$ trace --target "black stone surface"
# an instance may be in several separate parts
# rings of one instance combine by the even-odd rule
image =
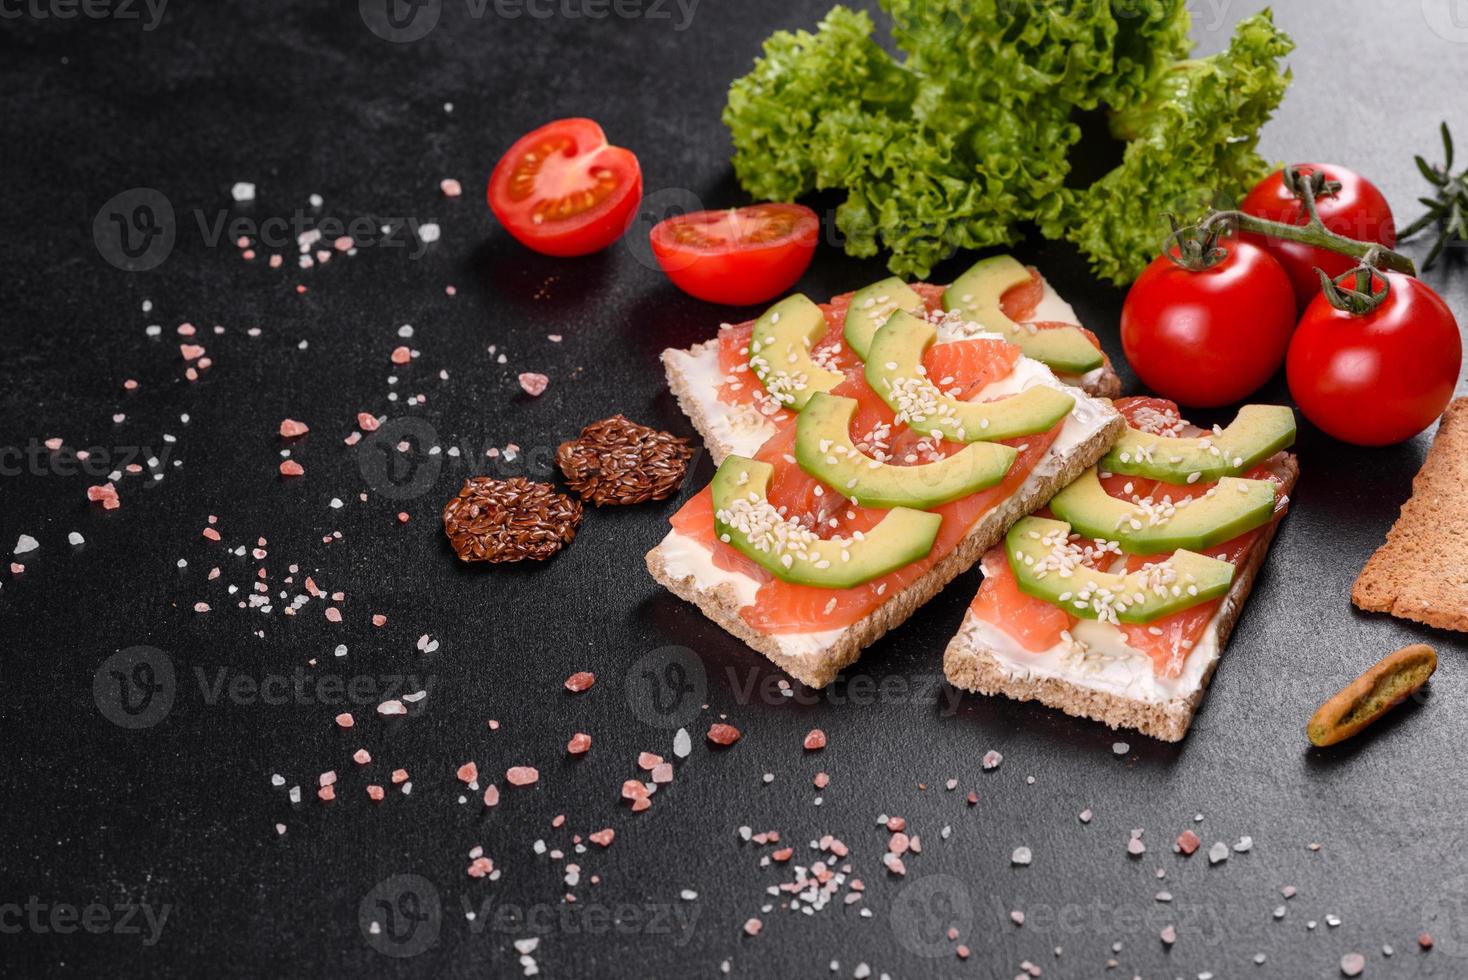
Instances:
[[[489,569],[460,567],[443,542],[436,513],[469,471],[548,477],[555,444],[611,412],[687,433],[659,372],[658,352],[707,338],[727,312],[682,297],[644,259],[637,238],[578,262],[530,255],[495,225],[480,198],[487,170],[515,136],[555,116],[590,115],[642,158],[650,209],[691,193],[710,207],[741,203],[719,114],[725,89],[774,28],[813,25],[825,5],[754,0],[634,5],[642,16],[589,19],[576,1],[516,17],[448,0],[433,31],[411,43],[381,40],[352,3],[168,2],[162,12],[39,1],[0,7],[3,212],[0,534],[7,553],[21,533],[42,542],[0,589],[4,768],[0,781],[0,973],[16,976],[519,976],[514,940],[535,937],[543,976],[744,976],[872,975],[1013,977],[1029,959],[1048,977],[1335,977],[1342,953],[1363,952],[1369,978],[1468,976],[1464,645],[1460,637],[1351,611],[1347,589],[1408,494],[1428,438],[1379,452],[1352,451],[1302,426],[1299,495],[1190,737],[1170,746],[1005,700],[958,696],[941,684],[940,654],[980,580],[974,570],[883,641],[827,693],[784,697],[766,663],[650,582],[641,563],[677,502],[589,513],[572,547],[545,565]],[[1468,35],[1446,0],[1381,5],[1281,3],[1280,19],[1298,40],[1294,85],[1264,144],[1276,159],[1340,161],[1372,176],[1408,218],[1421,187],[1410,154],[1434,149],[1440,117],[1467,133]],[[1421,639],[1443,658],[1431,695],[1336,751],[1310,751],[1302,725],[1318,702],[1386,651]],[[444,238],[424,250],[405,234],[310,270],[293,269],[293,235],[247,264],[218,221],[299,217],[440,222]],[[807,842],[830,832],[847,843],[866,898],[809,916],[760,909],[790,868],[761,867],[763,849],[738,841],[737,827],[778,830],[808,866]],[[109,262],[109,200],[168,202],[175,242],[156,269],[130,273]],[[1034,242],[1017,253],[1041,266],[1116,356],[1120,292],[1096,285],[1069,248]],[[406,434],[462,449],[385,480],[372,447],[342,446],[358,411],[423,420]],[[165,480],[127,475],[112,513],[85,501],[92,478],[28,447],[55,435],[120,465],[157,455]],[[631,815],[617,795],[642,749],[669,756],[677,723],[694,733],[694,751],[646,814]],[[509,764],[538,765],[542,779],[487,811],[453,777],[466,759],[496,780]],[[818,298],[862,285],[881,270],[824,248],[800,287]],[[883,871],[881,814],[901,814],[925,845],[900,879]],[[1209,844],[1252,836],[1253,850],[1216,867],[1172,853],[1171,839],[1190,826]],[[1216,50],[1255,2],[1194,4],[1200,50]],[[142,680],[142,655],[160,688],[137,716],[117,711],[115,670]],[[184,380],[175,327],[193,322],[213,364],[195,384]],[[305,577],[346,596],[339,625],[315,602],[283,615]],[[323,676],[358,684],[353,731],[338,731]],[[306,477],[277,477],[282,417],[312,425],[291,448]],[[430,690],[406,719],[378,719],[372,707],[395,687]],[[701,733],[724,714],[746,734],[732,750],[709,752]],[[671,662],[697,690],[659,702],[648,685]],[[236,609],[265,566],[272,612]],[[504,871],[494,883],[465,876],[476,844]],[[570,836],[610,826],[616,842],[573,854]],[[532,400],[516,384],[520,370],[545,371],[551,388]],[[363,930],[379,898],[398,910],[385,935]],[[570,697],[561,680],[582,668],[599,674],[592,692]],[[579,729],[596,740],[587,758],[568,762],[561,747]],[[951,917],[974,955],[960,964],[941,932]],[[1430,277],[1463,314],[1466,280]],[[830,748],[807,756],[800,739],[814,725],[829,732]],[[242,179],[260,185],[253,205],[232,205],[228,188]],[[335,803],[314,799],[318,773],[339,773]],[[400,342],[422,352],[403,369],[388,362]],[[1131,828],[1146,828],[1144,857],[1125,854]],[[395,767],[411,772],[411,797],[386,781]],[[513,441],[522,448],[514,464],[484,455]],[[444,176],[464,181],[461,200],[438,194]],[[537,838],[568,853],[562,862],[533,852]],[[366,800],[369,781],[390,786],[383,804]],[[996,772],[979,770],[989,748],[1006,757]],[[564,885],[566,860],[581,866],[580,885]],[[1414,939],[1426,927],[1439,944],[1423,954]],[[272,773],[306,796],[292,806]],[[712,472],[701,458],[686,495]],[[215,514],[221,545],[200,536]]]

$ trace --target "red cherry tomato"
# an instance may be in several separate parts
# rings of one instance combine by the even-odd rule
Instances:
[[[651,230],[651,247],[659,264],[675,285],[696,298],[729,305],[747,305],[765,302],[787,291],[806,272],[819,237],[819,219],[810,208],[793,204],[762,204],[737,209],[697,212],[670,218],[659,223]]]
[[[625,148],[609,145],[600,125],[587,118],[570,118],[554,121],[519,138],[499,160],[490,177],[486,197],[495,216],[516,239],[537,252],[557,256],[585,255],[605,248],[625,233],[642,198],[642,177],[637,157]]]
[[[1281,367],[1295,322],[1294,298],[1289,279],[1278,262],[1257,245],[1229,238],[1218,244],[1228,255],[1202,272],[1185,270],[1165,255],[1154,260],[1131,287],[1121,313],[1121,338],[1126,357],[1140,379],[1155,392],[1186,406],[1213,407],[1240,401],[1263,385]]]
[[[1349,238],[1394,247],[1396,240],[1394,218],[1386,199],[1372,183],[1349,169],[1331,164],[1298,164],[1295,169],[1303,176],[1319,172],[1329,181],[1339,182],[1340,186],[1333,194],[1321,194],[1316,200],[1317,212],[1328,229]],[[1295,292],[1298,310],[1302,311],[1321,292],[1317,267],[1334,278],[1354,267],[1357,260],[1333,251],[1246,233],[1243,237],[1266,248],[1281,264],[1290,277]],[[1309,222],[1303,202],[1286,187],[1282,170],[1270,175],[1253,188],[1240,207],[1243,212],[1277,222],[1303,226]]]
[[[1323,294],[1306,309],[1287,352],[1287,377],[1291,393],[1304,415],[1323,431],[1343,441],[1366,446],[1390,445],[1413,437],[1436,421],[1451,400],[1461,367],[1462,353],[1460,333],[1453,313],[1437,293],[1416,278],[1388,271],[1389,296],[1379,308],[1360,316],[1336,309]],[[1373,277],[1373,291],[1381,290],[1382,277]]]

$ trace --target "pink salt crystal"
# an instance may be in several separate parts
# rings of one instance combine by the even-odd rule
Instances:
[[[539,773],[535,768],[527,766],[517,766],[509,768],[506,772],[506,781],[514,786],[528,786],[538,781]]]
[[[391,356],[392,363],[399,365],[406,365],[411,359],[411,352],[409,348],[405,346],[399,346],[392,351]]]
[[[713,723],[707,733],[708,740],[716,745],[727,746],[732,745],[741,738],[741,732],[733,726],[723,723]]]
[[[351,713],[347,712],[343,712],[336,716],[335,721],[338,726],[343,729],[351,729],[354,725],[354,719]]]
[[[651,803],[650,798],[642,797],[632,801],[630,808],[632,812],[641,812],[651,808]]]
[[[595,684],[595,674],[588,671],[580,671],[570,675],[564,683],[566,690],[575,693],[584,692]]]
[[[649,752],[644,751],[639,753],[638,760],[638,766],[645,771],[649,771],[663,763],[662,757]]]
[[[289,477],[298,477],[304,475],[304,469],[300,463],[294,460],[287,460],[281,462],[279,466],[279,471],[282,476]]]
[[[317,792],[318,797],[324,802],[330,801],[335,799],[335,790],[333,785],[326,785],[319,788]]]
[[[494,866],[492,860],[486,857],[477,857],[471,864],[468,869],[468,876],[476,878],[482,878],[492,873]]]
[[[823,730],[817,728],[810,731],[805,737],[803,744],[804,749],[808,751],[814,751],[824,749],[827,744],[827,737]]]
[[[372,622],[375,627],[380,627],[386,624],[387,619],[385,615],[379,614],[374,614],[372,617]]]
[[[353,755],[353,761],[360,765],[364,765],[371,762],[371,754],[364,748],[359,748]]]
[[[354,240],[349,236],[344,235],[336,238],[333,244],[334,248],[340,252],[345,252],[351,249],[354,245]]]
[[[445,197],[455,198],[460,196],[462,192],[462,187],[459,181],[453,178],[443,178],[440,183],[440,189]]]
[[[210,611],[209,603],[200,601],[196,603],[193,608],[196,613],[206,613]]]
[[[465,763],[458,768],[456,775],[459,780],[467,784],[476,781],[478,776],[477,766],[475,762],[471,761]]]
[[[587,734],[578,732],[572,737],[568,743],[567,748],[568,753],[575,755],[583,754],[588,751],[592,743],[591,737]]]
[[[538,396],[544,392],[548,386],[550,380],[546,375],[535,372],[523,372],[518,375],[519,384],[525,392],[532,396]]]
[[[219,541],[221,537],[218,531],[212,527],[207,527],[202,530],[202,536],[212,541]]]
[[[1179,851],[1185,855],[1191,855],[1197,850],[1201,843],[1200,839],[1191,829],[1187,829],[1179,835],[1176,841]]]
[[[829,776],[824,772],[818,772],[813,779],[813,783],[817,789],[825,789],[829,784]]]
[[[609,846],[612,842],[616,832],[611,828],[604,828],[604,829],[588,835],[590,840],[604,848]]]
[[[341,622],[342,618],[341,611],[335,607],[328,607],[325,612],[325,616],[328,621],[335,623]]]
[[[179,344],[180,353],[184,361],[193,361],[198,359],[204,355],[206,350],[203,346],[191,344]]]
[[[367,413],[358,413],[357,418],[358,426],[365,432],[371,432],[376,431],[379,427],[379,423],[376,417]]]
[[[287,418],[280,423],[279,433],[282,437],[289,438],[297,437],[308,432],[310,428],[304,423],[293,419]]]
[[[45,440],[45,444],[48,449],[52,451],[57,451],[63,446],[63,440],[59,437],[53,437]]]
[[[758,935],[762,928],[762,923],[760,919],[756,918],[751,918],[746,921],[743,928],[746,934],[750,936],[754,936]]]
[[[403,783],[407,780],[409,775],[406,769],[399,768],[393,771],[391,775],[391,781],[395,784]]]
[[[663,762],[653,768],[651,776],[653,782],[660,785],[668,783],[672,781],[674,773],[673,767],[671,763]]]
[[[366,792],[373,801],[379,801],[383,800],[385,796],[385,791],[381,785],[371,784],[366,787]]]
[[[485,807],[494,807],[498,805],[500,798],[500,794],[496,785],[491,784],[484,790],[483,801]]]

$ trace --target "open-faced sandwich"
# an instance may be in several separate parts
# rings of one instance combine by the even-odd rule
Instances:
[[[1119,380],[1092,333],[1080,326],[1074,311],[1038,272],[1005,255],[982,260],[947,287],[889,278],[820,306],[799,294],[783,300],[755,321],[723,326],[717,337],[686,350],[669,349],[662,354],[670,387],[718,463],[731,454],[752,455],[815,394],[841,383],[844,369],[864,358],[875,332],[898,310],[926,317],[938,327],[940,341],[954,340],[984,332],[998,335],[1050,369],[1062,381],[1101,397],[1114,397],[1120,390]]]
[[[1052,498],[1048,510],[1015,523],[1002,544],[983,557],[984,581],[944,659],[948,681],[965,690],[1037,701],[1073,714],[1174,742],[1184,737],[1285,511],[1299,471],[1294,456],[1283,451],[1295,440],[1295,418],[1288,407],[1248,405],[1226,429],[1200,430],[1181,419],[1174,403],[1150,398],[1126,398],[1115,403],[1130,427],[1100,463]]]
[[[796,678],[823,687],[866,646],[900,623],[1001,539],[1007,528],[1095,463],[1126,427],[1110,403],[1068,385],[1002,334],[983,331],[958,313],[940,310],[941,289],[910,289],[895,281],[873,288],[883,307],[860,298],[822,308],[799,295],[780,302],[746,330],[728,356],[747,358],[748,371],[736,375],[780,403],[752,431],[701,425],[721,464],[711,483],[671,518],[672,530],[646,558],[657,580]],[[704,399],[724,387],[723,338],[692,359],[710,362]],[[996,306],[1009,285],[991,292]],[[685,395],[698,379],[685,374]],[[1074,335],[1099,357],[1083,333]]]

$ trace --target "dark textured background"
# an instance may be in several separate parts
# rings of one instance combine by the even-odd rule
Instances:
[[[427,38],[391,44],[369,32],[354,3],[171,2],[160,25],[5,6],[0,24],[2,445],[18,448],[53,435],[118,454],[177,435],[160,485],[124,478],[122,510],[104,513],[83,498],[88,479],[45,462],[0,479],[0,537],[7,552],[21,532],[43,542],[0,591],[4,765],[0,783],[0,972],[12,975],[519,975],[512,940],[537,934],[543,976],[717,976],[817,976],[869,962],[875,974],[1012,977],[1027,958],[1053,976],[1335,977],[1344,951],[1367,953],[1369,978],[1468,974],[1468,873],[1463,857],[1465,671],[1460,638],[1351,611],[1348,585],[1404,501],[1428,440],[1376,452],[1349,451],[1302,426],[1299,496],[1189,739],[1171,746],[1004,700],[954,696],[939,684],[940,653],[979,582],[973,571],[879,644],[825,697],[782,698],[765,663],[648,581],[641,563],[675,503],[589,513],[573,547],[547,564],[488,570],[458,566],[442,541],[435,513],[468,470],[546,476],[554,444],[613,411],[687,433],[657,368],[659,350],[707,338],[725,313],[681,296],[639,258],[639,237],[579,262],[530,255],[495,226],[480,198],[488,168],[517,135],[555,116],[590,115],[642,158],[650,201],[666,205],[683,188],[711,206],[740,203],[719,114],[725,89],[773,28],[813,25],[823,3],[710,0],[668,18],[477,17],[452,0]],[[1445,113],[1467,134],[1468,16],[1449,0],[1379,4],[1284,3],[1279,18],[1298,40],[1294,86],[1263,144],[1273,158],[1338,160],[1371,175],[1408,218],[1422,186],[1409,154],[1435,150],[1435,125]],[[375,247],[306,272],[243,263],[231,241],[208,242],[195,218],[309,215],[308,193],[324,195],[323,216],[438,220],[444,239],[427,250]],[[1420,639],[1444,654],[1431,696],[1335,752],[1309,751],[1302,724],[1318,702],[1382,653]],[[778,877],[735,832],[776,828],[798,849],[825,832],[846,840],[867,898],[808,917],[773,911],[755,940],[739,932]],[[374,681],[410,672],[433,682],[411,717],[384,723],[363,703],[352,734],[335,729],[331,704],[208,696],[198,677],[288,678],[294,670]],[[175,209],[176,245],[159,268],[130,274],[107,263],[93,238],[93,220],[116,193],[151,187]],[[266,537],[272,596],[309,573],[327,590],[345,590],[345,623],[329,624],[315,601],[294,618],[235,609],[223,586],[249,588],[257,565],[199,537],[211,513],[231,548]],[[107,720],[109,656],[143,644],[174,669],[172,709],[152,727],[129,731]],[[340,444],[359,410],[424,419],[430,438],[468,451],[384,482],[370,451]],[[1096,286],[1069,249],[1037,243],[1017,253],[1040,265],[1117,358],[1118,291]],[[47,907],[89,905],[169,913],[156,944],[120,928],[56,935],[14,914],[31,898]],[[647,814],[631,816],[616,798],[639,749],[670,755],[672,727],[686,719],[696,748]],[[516,762],[539,765],[542,781],[490,810],[459,804],[454,768],[471,757],[492,777]],[[562,865],[531,851],[606,826],[618,830],[613,847],[580,855],[579,902],[564,916]],[[881,271],[825,248],[800,287],[818,298],[865,284]],[[879,813],[903,814],[927,845],[901,880],[882,871]],[[646,685],[682,646],[710,709],[673,698],[673,726]],[[358,905],[405,895],[439,915],[369,942]],[[1209,843],[1252,835],[1255,848],[1215,868],[1171,854],[1170,840],[1190,825]],[[1194,3],[1200,49],[1215,51],[1254,2]],[[215,364],[196,385],[182,381],[174,327],[196,323]],[[294,451],[306,478],[279,480],[277,423],[288,415],[314,426]],[[720,712],[746,731],[734,750],[710,754],[699,735]],[[370,805],[361,787],[403,765],[416,789]],[[467,851],[481,843],[504,872],[497,883],[466,878]],[[404,322],[423,356],[403,370],[387,362]],[[975,956],[959,965],[939,933],[952,917]],[[597,688],[572,699],[559,686],[573,669],[597,671]],[[514,380],[522,369],[549,373],[550,391],[531,401]],[[590,756],[569,764],[560,748],[575,729],[595,736]],[[315,774],[342,773],[334,805],[314,800]],[[817,724],[831,735],[824,754],[804,756],[800,736]],[[232,207],[227,190],[238,179],[260,184],[255,204]],[[515,441],[525,452],[516,464],[491,463],[483,450]],[[388,402],[390,373],[427,405]],[[297,807],[269,782],[276,771],[307,794]],[[1147,856],[1125,856],[1130,828],[1146,828]],[[1432,276],[1462,315],[1468,289]],[[1018,844],[1034,849],[1033,866],[1012,869],[1008,856]],[[833,776],[819,808],[809,778],[821,768]],[[462,200],[439,196],[443,176],[464,181]],[[978,771],[987,748],[1006,755],[997,772]],[[348,758],[362,744],[377,760],[361,771]],[[1156,936],[1170,921],[1180,936],[1169,952]],[[1426,927],[1439,941],[1428,955],[1413,940]],[[424,632],[442,642],[431,655],[413,648]],[[711,473],[704,458],[685,494]]]

